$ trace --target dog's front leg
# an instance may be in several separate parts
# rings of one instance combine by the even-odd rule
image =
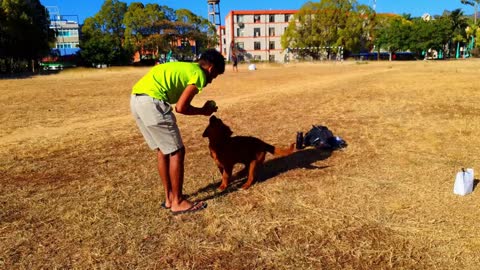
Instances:
[[[249,165],[248,176],[247,182],[243,185],[242,184],[242,189],[246,190],[247,189],[253,184],[255,176],[257,165],[258,164],[256,160],[252,160]]]
[[[222,176],[222,180],[221,184],[218,189],[221,191],[225,190],[227,188],[232,172],[233,168],[225,167],[224,166]]]

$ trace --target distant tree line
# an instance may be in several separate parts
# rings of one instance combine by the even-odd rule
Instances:
[[[379,25],[376,29],[374,43],[378,50],[380,47],[391,54],[400,51],[410,51],[416,54],[417,58],[425,58],[431,56],[428,52],[433,50],[443,58],[455,58],[459,57],[460,48],[466,48],[464,52],[477,57],[479,56],[478,46],[479,28],[473,21],[464,15],[460,8],[456,10],[432,17],[427,16],[418,18],[413,18],[407,14],[401,16],[379,17]]]
[[[479,52],[478,46],[480,33],[478,25],[470,18],[464,15],[461,9],[431,17],[423,17],[413,18],[408,14],[399,15],[391,14],[377,14],[368,6],[359,4],[354,0],[322,0],[318,2],[306,2],[295,15],[282,38],[282,45],[283,49],[292,48],[305,48],[296,52],[300,57],[321,58],[326,52],[317,48],[329,48],[330,51],[334,51],[341,47],[345,56],[358,53],[375,51],[393,53],[401,51],[409,51],[419,58],[428,56],[428,51],[434,50],[446,57],[455,57],[460,47],[468,47],[471,54],[478,56]]]
[[[204,49],[217,43],[215,27],[205,19],[185,9],[176,10],[156,4],[143,4],[139,2],[133,2],[129,5],[117,0],[105,0],[99,12],[85,20],[81,32],[79,60],[86,65],[96,64],[119,65],[130,64],[134,53],[138,52],[142,59],[152,59],[157,58],[161,55],[171,54],[179,57],[192,59],[195,54],[201,53]],[[9,73],[29,71],[34,71],[42,57],[47,56],[54,45],[56,33],[50,26],[49,14],[39,0],[0,0],[0,73]],[[190,41],[196,41],[196,51],[192,50]]]
[[[88,64],[94,63],[120,65],[130,64],[134,52],[138,53],[140,58],[146,60],[157,60],[162,55],[170,54],[190,59],[209,46],[214,46],[217,42],[215,27],[206,19],[196,15],[190,11],[185,9],[174,10],[166,6],[161,6],[157,4],[143,4],[139,2],[132,2],[128,7],[126,3],[116,0],[105,0],[99,12],[95,15],[86,19],[82,28],[82,37],[80,42],[81,58]],[[190,41],[195,41],[197,51],[193,51]]]

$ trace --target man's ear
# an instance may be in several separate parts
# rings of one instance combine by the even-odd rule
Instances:
[[[209,63],[207,66],[207,69],[210,74],[213,72],[214,66],[214,65]]]

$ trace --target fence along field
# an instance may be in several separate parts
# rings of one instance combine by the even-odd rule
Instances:
[[[348,142],[349,146],[343,151],[318,153],[310,149],[297,153],[290,159],[269,159],[260,175],[261,179],[246,192],[237,189],[245,179],[240,179],[224,193],[216,192],[221,177],[208,153],[207,141],[201,135],[209,118],[198,116],[177,116],[187,146],[185,192],[193,199],[207,199],[210,207],[198,214],[175,217],[159,206],[163,198],[155,166],[155,156],[144,143],[131,118],[128,105],[130,88],[147,70],[142,68],[114,68],[103,70],[70,70],[54,75],[0,81],[0,268],[9,269],[35,268],[182,269],[376,269],[475,269],[480,262],[480,234],[478,230],[479,198],[478,189],[464,198],[453,194],[454,175],[461,167],[473,167],[478,171],[480,151],[478,104],[480,100],[478,78],[479,60],[463,61],[371,62],[361,65],[351,62],[290,64],[283,66],[258,65],[258,70],[250,72],[243,65],[237,74],[229,69],[195,99],[195,104],[201,104],[208,99],[214,99],[219,107],[218,117],[222,118],[237,135],[254,135],[274,144],[287,145],[295,140],[296,131],[307,131],[313,123],[325,125]]]

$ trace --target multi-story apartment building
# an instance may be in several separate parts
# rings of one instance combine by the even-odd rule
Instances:
[[[288,54],[281,46],[281,36],[284,34],[289,22],[297,11],[295,10],[262,10],[258,11],[230,11],[225,19],[225,27],[220,28],[220,49],[227,59],[230,59],[233,49],[244,60],[254,60],[278,62],[285,62]]]
[[[61,55],[71,55],[76,53],[79,49],[79,44],[80,36],[79,32],[80,27],[77,20],[73,20],[69,17],[78,17],[76,16],[61,16],[57,15],[52,17],[50,24],[50,28],[55,30],[56,34],[56,40],[54,48],[58,49]]]

